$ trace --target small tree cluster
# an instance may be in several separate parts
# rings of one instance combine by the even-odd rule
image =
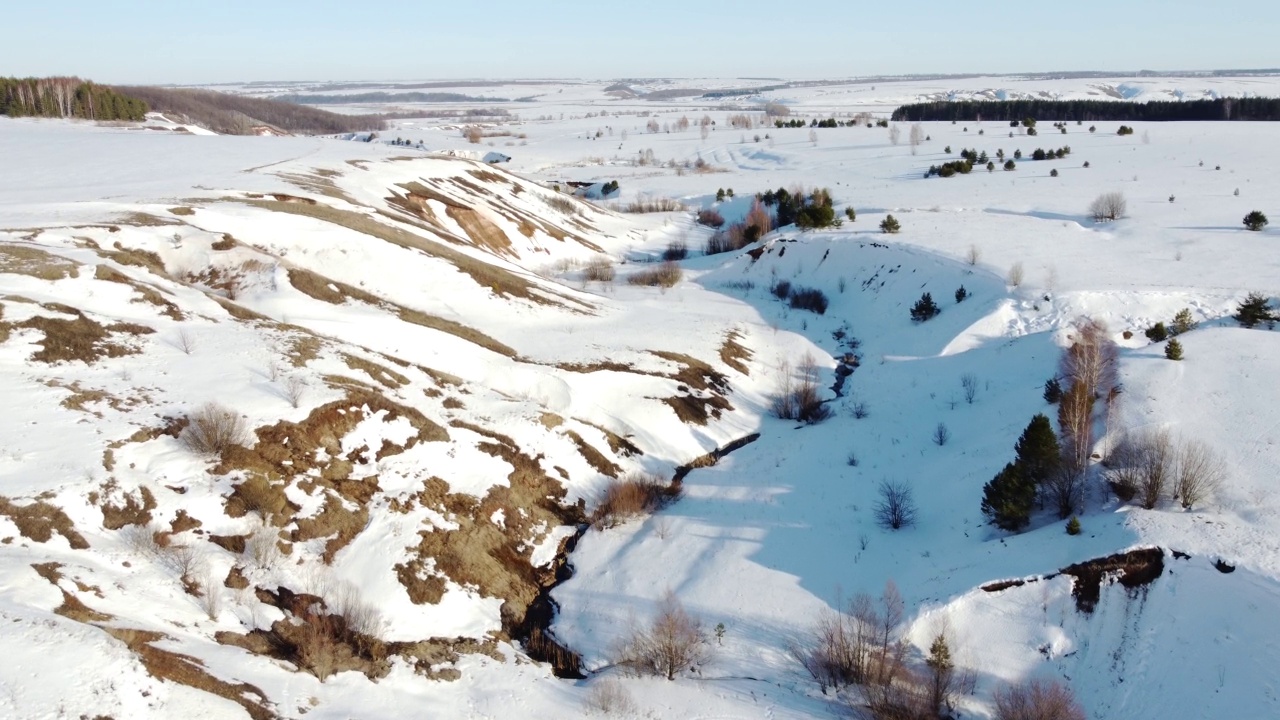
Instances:
[[[806,193],[799,191],[792,193],[780,187],[777,191],[770,191],[757,195],[757,199],[765,206],[773,209],[776,225],[780,227],[792,224],[805,229],[830,227],[837,223],[832,199],[829,190],[822,188]]]
[[[1071,152],[1070,146],[1064,146],[1057,149],[1052,149],[1046,150],[1038,148],[1032,153],[1032,160],[1061,159]]]
[[[925,292],[920,299],[913,306],[910,311],[911,319],[916,322],[923,322],[931,319],[942,311],[932,298],[931,293]]]
[[[1065,517],[1075,508],[1079,488],[1072,475],[1064,473],[1060,447],[1048,417],[1038,413],[1028,425],[1015,445],[1016,458],[984,486],[984,494],[981,510],[994,524],[1005,530],[1018,531],[1028,524],[1037,494],[1057,505],[1060,515]]]
[[[1056,682],[1033,680],[1025,683],[1003,687],[995,692],[996,720],[1087,720],[1083,710],[1078,704],[1069,688]]]
[[[1121,438],[1108,458],[1108,481],[1113,491],[1123,501],[1137,500],[1145,509],[1154,509],[1163,499],[1173,499],[1186,509],[1196,506],[1216,491],[1226,479],[1226,467],[1220,456],[1208,445],[1198,440],[1178,438],[1165,429],[1127,434]]]
[[[815,360],[812,355],[806,355],[802,361],[799,370],[799,381],[794,377],[789,363],[785,363],[778,369],[782,378],[779,389],[773,398],[771,408],[774,415],[780,419],[795,420],[809,424],[816,424],[831,417],[831,410],[821,398],[819,382],[819,371]]]
[[[1132,127],[1121,125],[1117,131],[1117,135],[1123,136],[1128,135],[1134,134],[1134,130]]]
[[[1127,211],[1127,202],[1122,193],[1115,191],[1098,196],[1090,205],[1089,210],[1090,216],[1097,222],[1114,221],[1124,217]]]

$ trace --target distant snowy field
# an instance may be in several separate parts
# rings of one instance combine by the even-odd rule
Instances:
[[[1280,296],[1280,183],[1274,173],[1280,123],[1137,123],[1135,135],[1116,136],[1117,122],[1070,124],[1063,135],[1042,117],[1035,138],[1004,123],[922,123],[929,139],[916,149],[881,128],[731,128],[731,115],[759,116],[766,101],[783,102],[801,119],[887,114],[900,103],[934,99],[1023,97],[1161,99],[1280,94],[1280,77],[1024,79],[996,78],[832,84],[721,98],[640,99],[647,91],[771,86],[768,80],[640,82],[624,97],[595,82],[425,89],[532,101],[500,105],[515,115],[475,146],[451,123],[402,119],[372,144],[319,138],[230,138],[0,118],[0,238],[92,264],[83,236],[110,247],[108,230],[72,228],[189,203],[197,208],[184,227],[132,227],[117,237],[162,255],[168,267],[197,268],[222,232],[278,259],[358,286],[376,274],[400,302],[482,329],[521,353],[513,360],[420,329],[413,334],[364,306],[328,306],[300,296],[277,274],[254,286],[242,302],[258,313],[341,340],[346,352],[387,353],[460,376],[471,390],[460,412],[422,398],[418,372],[398,397],[433,417],[488,421],[570,470],[569,497],[592,501],[603,479],[536,420],[545,411],[603,426],[633,435],[648,454],[627,467],[661,472],[752,431],[762,438],[686,478],[684,499],[653,517],[585,535],[571,558],[576,575],[557,589],[556,635],[632,696],[636,717],[745,718],[840,717],[848,708],[820,691],[787,652],[826,607],[894,580],[905,597],[913,664],[945,628],[959,665],[977,673],[976,691],[959,699],[960,717],[991,717],[993,692],[1003,682],[1038,676],[1068,681],[1090,717],[1264,718],[1280,715],[1273,669],[1280,660],[1280,391],[1280,334],[1239,328],[1229,317],[1248,291]],[[578,717],[599,680],[557,681],[544,666],[471,655],[456,682],[428,682],[400,663],[379,683],[347,671],[325,682],[208,640],[216,630],[260,624],[259,616],[206,619],[181,589],[146,590],[159,576],[119,569],[128,552],[111,533],[95,529],[90,554],[18,540],[1,547],[0,613],[12,626],[0,639],[10,663],[0,674],[0,709],[13,717],[76,717],[99,704],[119,717],[243,717],[238,705],[150,677],[120,642],[52,614],[61,594],[27,566],[56,559],[90,585],[120,583],[87,605],[121,617],[149,618],[217,675],[260,686],[282,717]],[[626,275],[678,239],[692,247],[683,282],[668,291],[587,285],[557,260],[589,257],[536,233],[504,264],[553,277],[547,285],[599,306],[596,317],[502,301],[448,272],[355,234],[217,199],[229,194],[287,192],[347,205],[285,183],[286,175],[325,168],[357,207],[384,209],[389,187],[454,171],[436,152],[479,156],[494,149],[513,158],[503,169],[542,183],[619,181],[622,190],[603,207],[659,197],[741,218],[753,193],[793,186],[829,187],[838,212],[854,207],[858,218],[834,230],[770,234],[758,260],[740,253],[701,257],[708,233],[685,213],[601,215],[594,237]],[[1045,510],[1018,536],[994,530],[979,513],[982,485],[1013,458],[1013,444],[1034,413],[1056,414],[1040,397],[1076,318],[1102,319],[1121,348],[1122,399],[1095,449],[1101,454],[1123,429],[1161,428],[1203,440],[1224,457],[1228,481],[1203,507],[1144,510],[1117,502],[1097,480],[1089,484],[1077,538]],[[268,333],[229,323],[202,293],[160,283],[204,328],[208,356],[185,361],[168,340],[106,369],[29,364],[34,341],[20,334],[0,345],[0,366],[14,410],[0,426],[0,474],[12,499],[53,491],[86,534],[98,512],[81,497],[102,481],[100,438],[126,437],[138,424],[119,413],[96,418],[60,409],[51,379],[128,392],[141,376],[172,365],[188,369],[154,381],[146,412],[160,415],[211,391],[240,397],[258,425],[306,415],[267,392]],[[439,607],[410,605],[389,569],[420,524],[443,522],[421,513],[378,517],[338,558],[334,571],[382,596],[392,640],[444,634],[480,637],[497,625],[494,599],[454,586]],[[734,410],[703,428],[678,423],[655,398],[672,384],[658,377],[557,372],[550,364],[619,357],[659,371],[647,349],[682,351],[711,361],[729,329],[753,352],[747,376],[729,370]],[[723,638],[698,674],[674,682],[623,677],[608,667],[615,642],[669,590]],[[997,580],[1042,578],[1074,563],[1145,545],[1191,555],[1165,558],[1165,574],[1138,592],[1108,585],[1093,615],[1077,612],[1065,575],[989,594],[979,587]],[[836,335],[859,338],[861,360],[827,422],[806,428],[768,416],[781,367],[815,354],[825,389],[846,346]],[[165,339],[179,326],[91,281],[92,272],[51,282],[0,272],[0,294],[89,307],[109,318],[155,323]],[[409,492],[423,467],[482,493],[500,474],[463,429],[459,441],[382,463],[384,493]],[[163,436],[122,453],[126,487],[203,472]],[[881,530],[871,516],[882,479],[909,482],[920,508],[915,527]],[[1015,170],[924,179],[928,166],[956,159],[961,148],[1023,155]],[[1201,326],[1181,339],[1187,359],[1175,364],[1142,331],[1187,307]],[[768,292],[777,279],[822,290],[832,302],[823,316],[789,308]],[[1100,225],[1087,216],[1090,200],[1112,190],[1128,198],[1128,217]],[[229,484],[194,489],[211,529],[240,531],[217,502]],[[913,325],[907,310],[927,290],[944,309],[936,319]],[[1257,208],[1274,219],[1261,233],[1245,232],[1240,219]],[[306,375],[341,371],[333,348]],[[27,320],[25,304],[3,300],[6,323]],[[1062,160],[1031,161],[1032,151],[1069,146]],[[962,399],[961,375],[978,376],[975,401]],[[889,212],[903,225],[897,236],[876,229]],[[398,137],[424,142],[427,152],[384,144]],[[647,122],[675,126],[685,116],[690,129],[649,132]],[[504,201],[534,213],[528,190]],[[31,678],[70,674],[49,691]],[[930,439],[939,422],[951,433],[945,446]],[[404,429],[368,427],[368,442]],[[303,89],[253,87],[238,90],[266,95]],[[738,198],[717,205],[716,189],[732,188]],[[696,123],[706,115],[716,123],[703,139]],[[1016,288],[1006,281],[1016,264],[1026,277]],[[334,399],[318,391],[303,406]],[[681,170],[701,159],[709,172]],[[18,536],[2,517],[0,535]]]

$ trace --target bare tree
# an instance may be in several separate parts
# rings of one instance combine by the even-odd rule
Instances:
[[[945,424],[946,423],[939,422],[935,428],[932,438],[933,442],[939,446],[944,446],[950,438],[949,430]]]
[[[913,123],[910,129],[909,136],[909,141],[912,155],[918,154],[918,148],[924,140],[924,134],[923,127],[918,123]]]
[[[796,420],[811,424],[815,424],[829,418],[831,414],[830,409],[821,398],[820,385],[820,372],[815,358],[810,354],[806,354],[799,365],[800,379],[798,383],[792,375],[790,363],[784,362],[779,366],[779,373],[782,377],[779,385],[779,389],[772,401],[771,409],[777,418]]]
[[[892,144],[896,146],[900,143],[901,135],[901,129],[899,125],[895,124],[891,124],[889,128],[889,138]]]
[[[1022,262],[1016,262],[1011,265],[1007,275],[1007,283],[1012,287],[1017,288],[1022,284],[1025,278],[1025,271]]]
[[[971,266],[976,266],[981,259],[981,251],[975,244],[971,244],[965,255],[965,263]]]
[[[673,592],[669,591],[658,604],[655,618],[649,626],[634,629],[621,650],[620,663],[663,676],[668,680],[674,680],[675,676],[706,660],[711,649],[700,621],[687,613]]]
[[[1180,502],[1183,508],[1191,508],[1216,491],[1224,481],[1226,475],[1225,464],[1219,455],[1204,442],[1194,439],[1182,441],[1177,448],[1175,470],[1174,495]]]
[[[1123,194],[1117,190],[1099,195],[1089,206],[1089,211],[1092,218],[1097,222],[1113,221],[1124,217],[1127,211],[1127,202]]]
[[[1076,702],[1070,688],[1055,681],[1032,680],[1021,684],[1007,686],[997,690],[995,694],[996,720],[1086,720],[1086,714]]]
[[[1141,440],[1139,445],[1140,451],[1138,456],[1140,475],[1140,502],[1145,509],[1154,509],[1166,492],[1172,472],[1174,457],[1172,438],[1167,428],[1148,432]]]
[[[186,328],[181,328],[178,332],[175,344],[177,348],[187,355],[191,355],[196,346],[196,341],[194,335],[189,332]]]
[[[973,404],[976,397],[978,385],[978,379],[975,373],[966,373],[961,376],[961,382],[964,392],[964,396],[967,404]]]
[[[1074,384],[1081,384],[1095,399],[1109,393],[1118,387],[1119,356],[1117,346],[1109,336],[1107,326],[1102,321],[1088,318],[1080,318],[1074,324],[1075,332],[1071,338],[1072,344],[1064,353],[1060,362],[1060,376],[1068,379]]]
[[[896,530],[909,526],[914,525],[917,511],[911,487],[906,482],[885,480],[878,485],[879,500],[873,510],[876,521],[883,528]]]
[[[305,381],[300,375],[292,375],[285,380],[284,387],[285,398],[289,401],[293,408],[298,408],[305,393],[307,386]]]
[[[1092,418],[1094,398],[1085,385],[1077,383],[1070,386],[1059,402],[1058,415],[1065,469],[1070,472],[1083,474],[1088,466],[1093,444],[1093,425]]]
[[[1085,473],[1075,466],[1072,458],[1064,458],[1064,462],[1053,472],[1049,474],[1042,484],[1042,491],[1050,502],[1054,505],[1059,517],[1064,519],[1072,515],[1082,502],[1085,477]]]

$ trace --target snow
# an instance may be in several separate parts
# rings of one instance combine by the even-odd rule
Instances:
[[[1270,717],[1280,713],[1268,672],[1277,659],[1280,558],[1276,393],[1280,336],[1265,328],[1241,329],[1228,317],[1248,291],[1280,294],[1275,228],[1246,233],[1239,219],[1280,192],[1264,152],[1278,132],[1272,123],[1142,123],[1136,136],[1115,136],[1115,122],[1011,137],[999,123],[923,124],[931,139],[914,154],[879,128],[792,129],[732,129],[718,99],[615,100],[597,83],[566,83],[518,109],[519,150],[496,169],[469,159],[483,154],[446,123],[399,121],[436,153],[401,159],[403,148],[328,138],[237,138],[0,117],[0,247],[38,248],[77,265],[77,275],[52,280],[0,268],[2,322],[75,317],[50,302],[79,309],[101,324],[140,323],[155,333],[111,338],[139,352],[96,362],[36,363],[40,331],[13,327],[0,348],[7,412],[0,426],[0,483],[17,506],[42,498],[64,510],[91,548],[77,551],[60,534],[40,544],[0,516],[0,649],[11,660],[0,674],[0,711],[7,716],[244,717],[236,704],[151,676],[128,649],[97,628],[53,613],[67,591],[120,627],[164,632],[159,647],[197,657],[215,677],[259,686],[282,717],[579,717],[590,689],[605,677],[621,681],[643,717],[839,717],[843,704],[820,692],[787,652],[825,609],[894,580],[906,602],[913,664],[945,628],[960,666],[976,673],[976,692],[958,700],[961,717],[988,717],[999,684],[1034,677],[1068,680],[1091,717]],[[555,589],[555,637],[582,654],[589,681],[559,681],[506,640],[496,643],[503,660],[464,654],[458,681],[428,681],[401,660],[377,683],[350,671],[324,681],[214,640],[216,632],[266,627],[284,614],[220,583],[240,557],[200,538],[253,532],[255,517],[228,517],[224,503],[243,471],[219,475],[160,428],[208,400],[234,407],[252,428],[297,421],[346,395],[330,376],[352,378],[445,429],[448,441],[419,442],[410,417],[355,402],[362,419],[314,462],[350,461],[349,479],[375,479],[378,490],[361,531],[324,567],[325,538],[296,543],[288,563],[245,569],[256,586],[351,582],[381,609],[387,642],[500,634],[503,600],[449,579],[438,603],[414,604],[396,574],[426,531],[458,529],[462,518],[415,499],[431,477],[475,501],[511,484],[512,465],[484,446],[510,439],[590,510],[607,480],[566,435],[571,430],[624,471],[662,474],[752,432],[761,438],[685,478],[682,499],[654,516],[583,534],[570,558],[574,575]],[[1157,428],[1204,441],[1224,458],[1228,482],[1200,507],[1133,508],[1091,482],[1075,538],[1046,510],[1017,536],[994,530],[978,512],[982,485],[1012,457],[1014,440],[1035,413],[1055,414],[1041,396],[1075,319],[1101,318],[1121,347],[1123,392],[1098,451],[1124,431]],[[785,99],[795,114],[887,113],[899,103],[936,97],[1189,98],[1280,93],[1276,77],[879,79],[772,91],[730,100],[754,115],[767,100]],[[555,192],[536,183],[619,181],[619,202],[665,197],[741,219],[755,191],[823,185],[858,217],[834,230],[769,234],[758,257],[697,253],[709,234],[686,213],[562,215],[548,205]],[[155,522],[166,527],[181,508],[203,525],[180,536],[198,545],[225,607],[212,620],[170,573],[106,527],[90,492],[119,501],[144,487],[156,496]],[[670,591],[722,637],[710,662],[678,681],[623,677],[610,666],[614,645]],[[250,201],[273,192],[302,197],[394,227],[526,280],[559,305],[503,296],[438,255]],[[1107,584],[1094,614],[1077,611],[1063,566],[1148,545],[1166,549],[1164,575],[1138,591]],[[652,351],[688,353],[727,375],[733,409],[704,426],[682,423],[662,400],[681,392],[675,365]],[[432,197],[441,233],[417,227],[388,200],[416,181],[481,214],[513,240],[509,253],[484,248]],[[806,428],[768,415],[780,371],[812,353],[834,418]],[[1064,160],[1019,161],[1017,171],[924,179],[923,171],[968,147],[1030,151],[1068,144]],[[916,526],[893,532],[874,523],[878,484],[907,481],[920,507]],[[625,283],[675,239],[689,243],[684,280],[666,292]],[[1141,331],[1185,307],[1201,325],[1181,338],[1187,359],[1172,363]],[[288,272],[300,268],[385,300],[326,303],[295,289]],[[534,567],[547,568],[576,527],[540,525],[517,539]],[[514,349],[514,358],[437,328],[402,321],[397,306],[463,324]],[[822,290],[832,302],[823,316],[789,308],[769,292],[777,279]],[[619,264],[616,284],[583,283],[577,268],[597,251],[557,234],[577,231]],[[235,302],[266,319],[237,322],[218,301],[213,271],[245,274]],[[1111,189],[1129,198],[1127,218],[1095,224],[1087,204]],[[646,133],[644,111],[664,123],[713,116],[715,132]],[[853,336],[862,362],[837,397],[827,389]],[[153,252],[168,278],[103,254],[102,249]],[[719,172],[699,173],[631,162],[647,148],[662,162],[705,160]],[[719,360],[730,331],[752,352],[744,375]],[[697,79],[635,84],[636,91],[760,85]],[[301,519],[321,512],[326,490],[287,489]],[[490,506],[475,520],[515,533],[519,509]],[[907,310],[927,290],[944,310],[928,323],[912,323]],[[295,366],[290,348],[309,333],[321,338],[313,357]],[[629,439],[644,455],[619,454],[599,427]],[[62,562],[58,589],[30,566]],[[572,370],[603,361],[631,364],[635,372]],[[1005,578],[1032,581],[997,593],[980,587]],[[875,229],[889,212],[903,224],[898,236]],[[330,192],[296,182],[298,175],[327,178]],[[979,379],[973,403],[962,394],[963,374]],[[135,286],[101,279],[97,268],[123,273]],[[140,288],[179,307],[177,321]],[[1005,282],[1016,262],[1026,271],[1019,287]],[[286,388],[292,377],[304,388],[295,407]],[[951,433],[944,446],[930,440],[939,422]],[[732,186],[737,198],[715,204],[715,190]],[[359,363],[376,363],[395,374],[370,375]],[[127,222],[140,211],[169,224]]]

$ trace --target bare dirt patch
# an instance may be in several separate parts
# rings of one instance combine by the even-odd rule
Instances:
[[[753,352],[737,342],[743,336],[735,330],[728,334],[720,349],[720,358],[725,365],[745,375],[751,375],[746,363],[753,357]]]

